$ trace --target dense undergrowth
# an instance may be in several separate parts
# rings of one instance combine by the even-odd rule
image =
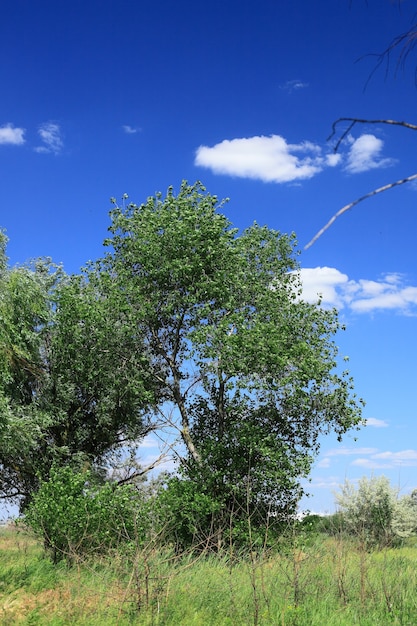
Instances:
[[[64,560],[55,565],[46,556],[41,543],[25,530],[11,527],[0,531],[0,625],[118,625],[139,624],[145,626],[157,625],[232,626],[236,625],[273,626],[386,626],[390,624],[413,626],[417,623],[416,571],[417,541],[411,538],[400,547],[369,551],[357,540],[342,535],[333,537],[317,534],[308,538],[297,536],[287,540],[273,551],[240,555],[226,550],[221,556],[189,553],[178,555],[149,544],[137,550],[131,545],[104,557],[76,562],[70,567]]]

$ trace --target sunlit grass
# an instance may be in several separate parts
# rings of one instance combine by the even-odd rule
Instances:
[[[344,538],[320,538],[306,546],[288,546],[280,553],[253,555],[238,559],[236,555],[176,557],[150,546],[139,552],[123,552],[93,562],[75,563],[71,568],[63,563],[54,566],[44,554],[42,546],[29,535],[12,528],[0,531],[0,625],[32,624],[60,626],[67,625],[89,625],[96,626],[139,624],[146,626],[188,626],[257,626],[387,626],[391,624],[410,626],[417,624],[417,545],[413,540],[403,547],[371,553],[361,549],[360,545]]]

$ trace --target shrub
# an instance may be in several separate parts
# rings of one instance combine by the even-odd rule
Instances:
[[[92,472],[76,472],[70,466],[51,469],[49,480],[42,482],[25,515],[25,523],[43,538],[45,547],[50,552],[54,563],[64,558],[71,562],[76,557],[103,552],[115,547],[121,542],[135,539],[143,542],[149,529],[150,520],[146,510],[147,505],[138,491],[131,485],[118,486],[113,483],[95,484]]]
[[[356,535],[367,544],[383,546],[392,544],[398,539],[410,536],[415,530],[417,526],[417,510],[410,496],[398,497],[398,493],[390,484],[388,478],[382,476],[369,478],[363,477],[359,482],[357,490],[349,480],[344,483],[340,493],[336,494],[336,499],[342,512],[344,525],[349,532]]]

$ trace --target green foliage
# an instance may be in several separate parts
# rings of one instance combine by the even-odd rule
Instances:
[[[370,478],[364,477],[360,479],[357,490],[351,482],[346,481],[336,497],[342,516],[344,526],[350,533],[358,536],[368,545],[376,545],[383,546],[392,544],[395,540],[411,536],[417,528],[417,510],[410,495],[398,499],[398,492],[392,488],[388,479],[384,476]]]
[[[42,452],[48,445],[46,433],[52,417],[43,411],[38,401],[47,378],[47,365],[45,361],[45,351],[54,314],[54,293],[63,273],[48,260],[38,260],[31,265],[8,269],[3,249],[0,276],[0,415],[0,495],[8,497],[24,498],[36,488],[37,483],[36,472],[40,471],[44,458]],[[3,235],[2,246],[6,246],[6,239]]]
[[[1,496],[18,499],[22,511],[26,508],[41,479],[47,479],[53,464],[86,463],[98,470],[110,452],[116,450],[125,442],[141,438],[149,429],[142,419],[143,408],[155,404],[155,381],[149,382],[146,372],[147,357],[143,354],[141,339],[124,327],[123,320],[110,286],[100,282],[100,274],[95,270],[82,276],[69,277],[48,261],[37,261],[31,265],[7,269],[5,259],[0,276],[0,490]]]
[[[76,557],[101,553],[118,546],[121,542],[134,541],[139,545],[145,538],[149,528],[149,512],[136,489],[131,485],[118,486],[108,482],[103,485],[96,484],[92,472],[75,472],[69,467],[51,468],[50,480],[41,483],[39,488],[27,510],[24,520],[44,541],[46,547],[51,553],[54,562],[64,559],[71,561]]]
[[[301,492],[299,480],[308,473],[323,433],[334,431],[341,437],[347,430],[360,424],[360,405],[352,393],[352,382],[347,373],[336,374],[337,349],[332,338],[340,328],[335,311],[327,311],[299,299],[299,285],[294,237],[255,224],[240,234],[218,210],[223,206],[198,183],[191,186],[184,182],[176,196],[170,187],[165,198],[158,194],[139,206],[133,204],[112,210],[111,236],[105,243],[111,250],[102,264],[102,270],[117,287],[126,324],[143,338],[144,348],[149,359],[149,373],[160,385],[158,424],[177,428],[186,450],[182,466],[182,478],[193,483],[196,492],[211,497],[210,511],[218,511],[216,523],[211,516],[209,526],[205,530],[207,536],[216,524],[219,531],[232,520],[238,525],[249,517],[255,526],[266,528],[272,511],[279,518],[292,512]]]
[[[338,536],[345,532],[345,528],[343,514],[341,511],[336,511],[335,513],[321,517],[318,525],[318,529],[322,532],[328,535],[333,536]]]
[[[220,508],[209,489],[197,489],[194,482],[174,476],[168,479],[166,484],[160,488],[155,504],[158,512],[161,529],[161,537],[165,541],[174,545],[177,551],[185,550],[189,545],[201,550],[213,547],[216,542],[213,526],[213,521],[220,512]]]
[[[141,418],[143,408],[154,405],[154,391],[148,383],[146,374],[147,360],[142,348],[141,338],[130,332],[130,328],[124,325],[123,314],[117,307],[118,302],[113,296],[111,287],[100,280],[100,275],[93,269],[87,277],[73,276],[61,285],[57,295],[57,309],[48,349],[48,380],[40,402],[43,409],[55,418],[50,431],[56,446],[69,456],[81,452],[94,461],[101,459],[105,454],[125,441],[141,437],[148,431]]]
[[[338,352],[333,338],[340,328],[337,314],[301,300],[295,237],[255,224],[239,233],[221,212],[223,205],[199,183],[190,186],[184,181],[176,195],[171,187],[164,199],[160,193],[140,205],[130,204],[112,209],[106,258],[90,264],[80,276],[69,277],[46,261],[26,267],[7,269],[4,234],[0,241],[0,495],[18,498],[24,512],[38,488],[54,490],[52,469],[89,467],[93,474],[103,474],[110,455],[155,430],[162,439],[168,430],[168,444],[181,460],[181,474],[167,486],[164,508],[168,520],[175,518],[183,544],[214,536],[217,547],[228,538],[252,546],[293,512],[301,494],[300,479],[308,474],[322,435],[333,431],[339,436],[361,424],[361,407],[353,392],[353,383],[347,372],[338,373]]]

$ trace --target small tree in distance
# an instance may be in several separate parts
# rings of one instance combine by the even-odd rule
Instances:
[[[391,486],[387,477],[382,476],[368,478],[366,477],[360,478],[357,489],[351,481],[345,481],[339,493],[335,494],[343,519],[343,525],[348,532],[356,536],[368,546],[376,545],[383,546],[390,545],[397,540],[411,536],[417,530],[417,508],[414,503],[412,496],[407,495],[399,498],[398,491]]]

